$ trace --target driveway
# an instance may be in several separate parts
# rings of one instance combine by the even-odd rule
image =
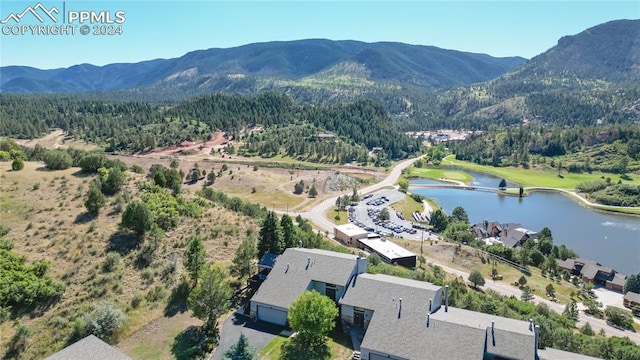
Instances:
[[[242,308],[233,313],[228,319],[223,322],[218,346],[210,358],[210,360],[221,360],[225,351],[230,347],[237,342],[242,333],[248,338],[250,344],[255,348],[258,353],[283,330],[283,327],[260,323],[252,321],[249,317],[242,314]]]

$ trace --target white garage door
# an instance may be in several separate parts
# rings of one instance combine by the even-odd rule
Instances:
[[[393,360],[397,358],[387,356],[383,356],[373,353],[369,353],[369,360]]]
[[[257,308],[258,312],[257,316],[259,320],[275,324],[282,325],[286,325],[287,319],[287,312],[263,306],[258,306]]]

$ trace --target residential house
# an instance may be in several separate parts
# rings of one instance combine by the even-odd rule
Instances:
[[[118,360],[131,360],[133,359],[93,335],[90,335],[82,339],[54,354],[44,359],[46,360]]]
[[[355,275],[366,272],[367,266],[367,259],[351,254],[345,254],[316,249],[294,248],[289,248],[276,259],[273,268],[252,299],[250,305],[250,315],[255,319],[279,325],[286,325],[288,309],[294,300],[307,290],[315,290],[337,302],[343,296],[347,286]]]
[[[360,347],[362,358],[371,360],[388,359],[406,360],[413,359],[536,359],[538,328],[531,322],[517,320],[455,308],[448,306],[448,286],[444,289],[444,303],[442,307],[442,288],[429,283],[379,274],[366,274],[367,260],[358,256],[311,249],[289,248],[278,258],[271,272],[251,301],[251,313],[254,318],[275,324],[283,325],[287,324],[287,312],[292,302],[305,291],[314,289],[336,301],[340,307],[340,318],[346,328],[363,333]]]
[[[629,291],[624,295],[623,302],[624,306],[630,308],[636,306],[640,307],[640,294]]]
[[[363,274],[353,278],[352,282],[341,301],[341,319],[346,325],[364,329],[365,333],[360,348],[362,359],[378,360],[383,359],[530,359],[535,359],[535,328],[532,323],[469,311],[447,306],[441,306],[442,288],[429,283],[377,274]],[[445,290],[445,299],[447,296],[448,286]]]
[[[608,289],[619,291],[623,290],[626,280],[626,276],[617,272],[611,268],[605,267],[595,261],[579,258],[574,259],[558,260],[557,263],[559,271],[568,271],[571,275],[580,276],[584,282],[591,283],[604,286]]]
[[[529,239],[537,241],[538,237],[537,232],[525,228],[519,223],[511,223],[501,224],[497,222],[489,222],[485,220],[485,221],[472,226],[472,230],[476,233],[476,236],[483,239],[494,238],[498,240],[498,242],[508,247],[515,248],[520,246]]]

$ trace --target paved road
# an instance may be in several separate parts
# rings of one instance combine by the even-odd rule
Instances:
[[[321,230],[332,233],[335,225],[325,217],[325,213],[333,206],[335,206],[336,200],[341,194],[326,199],[307,212],[293,213],[289,212],[290,215],[295,216],[300,215],[309,220]],[[361,196],[389,186],[394,186],[401,174],[402,170],[408,167],[421,157],[406,160],[396,165],[385,179],[375,184],[359,190]]]
[[[597,333],[603,328],[607,336],[627,337],[640,346],[640,334],[636,332],[626,331],[617,329],[607,324],[605,320],[592,317],[581,312],[576,326],[581,327],[589,321],[591,328]],[[522,292],[521,290],[503,282],[496,282],[488,280],[483,287],[485,289],[491,289],[502,295],[509,296],[513,296],[520,298]],[[543,303],[549,306],[549,308],[559,313],[564,311],[565,305],[551,301],[534,294],[534,303]],[[462,278],[466,281],[470,273],[432,262],[432,264],[440,266],[446,272]],[[581,304],[579,304],[579,308],[582,309]]]

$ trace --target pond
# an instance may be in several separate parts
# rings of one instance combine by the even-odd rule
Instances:
[[[539,232],[545,226],[552,230],[555,245],[563,244],[577,252],[581,257],[593,260],[627,275],[640,272],[640,217],[620,215],[594,211],[583,207],[574,200],[556,192],[533,192],[523,199],[513,196],[498,195],[497,193],[451,189],[433,189],[423,188],[411,190],[414,192],[435,199],[449,215],[456,206],[462,206],[467,212],[472,223],[478,223],[485,220],[520,223],[526,228]],[[480,182],[475,185],[496,187],[500,179],[494,176],[465,170]],[[417,180],[413,183],[424,183],[425,180]]]

